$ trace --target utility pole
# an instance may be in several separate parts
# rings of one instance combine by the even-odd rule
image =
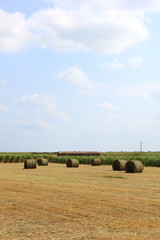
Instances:
[[[140,143],[140,152],[142,152],[142,140]]]

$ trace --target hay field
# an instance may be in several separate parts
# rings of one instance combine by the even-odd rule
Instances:
[[[115,239],[122,240],[139,240],[160,239],[160,168],[152,167],[146,167],[143,173],[131,174],[123,172],[113,172],[111,166],[100,166],[80,165],[79,168],[66,168],[66,164],[55,164],[51,163],[47,166],[37,166],[37,169],[23,169],[23,163],[0,163],[0,239],[5,240],[107,240],[111,240]]]

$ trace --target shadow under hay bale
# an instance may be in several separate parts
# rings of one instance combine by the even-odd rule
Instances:
[[[101,164],[101,159],[100,158],[96,158],[91,160],[91,165],[94,166],[100,166]]]
[[[66,162],[66,166],[69,167],[79,167],[79,161],[76,159],[68,159]]]
[[[132,161],[128,161],[126,164],[126,168],[125,166],[126,173],[139,173],[143,172],[144,167],[142,163],[142,162],[134,160]]]
[[[125,171],[125,167],[127,162],[126,160],[114,160],[112,164],[112,169],[115,171]]]
[[[35,169],[37,165],[36,161],[33,159],[25,159],[24,162],[24,168],[27,169]]]
[[[43,158],[39,158],[38,160],[37,158],[37,164],[40,166],[47,166],[48,164],[48,159]]]

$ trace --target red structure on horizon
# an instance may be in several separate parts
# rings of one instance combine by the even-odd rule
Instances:
[[[96,156],[100,155],[100,152],[94,151],[58,151],[57,154],[59,156],[64,156],[68,155],[75,156]]]

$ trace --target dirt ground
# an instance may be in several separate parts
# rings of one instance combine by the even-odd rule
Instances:
[[[107,240],[143,240],[160,239],[160,168],[148,167],[144,168],[143,173],[130,174],[123,172],[112,171],[112,166],[98,166],[80,165],[79,168],[67,168],[65,164],[55,164],[51,163],[47,166],[39,166],[35,169],[23,169],[23,163],[0,163],[0,239],[5,240]]]

